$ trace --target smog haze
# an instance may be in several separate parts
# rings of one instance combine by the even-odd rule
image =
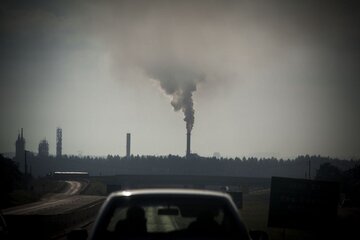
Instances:
[[[0,126],[0,152],[14,152],[18,130],[23,127],[27,150],[36,152],[39,142],[45,138],[49,141],[51,155],[56,153],[56,127],[63,129],[63,153],[103,156],[109,154],[125,155],[126,133],[131,133],[132,153],[142,155],[185,155],[187,129],[192,131],[191,148],[193,152],[203,156],[212,156],[215,151],[225,157],[246,156],[291,158],[301,154],[310,154],[346,158],[360,158],[360,82],[360,9],[357,1],[293,1],[271,0],[240,1],[230,0],[168,1],[164,0],[144,1],[47,1],[1,1],[0,6],[0,105],[2,114]]]

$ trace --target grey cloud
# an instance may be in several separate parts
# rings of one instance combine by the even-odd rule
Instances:
[[[183,111],[188,130],[194,125],[194,98],[201,83],[212,88],[227,85],[230,89],[244,79],[261,82],[265,89],[274,84],[271,74],[282,72],[286,73],[285,81],[298,83],[302,81],[311,86],[334,86],[337,95],[321,106],[322,109],[333,108],[340,109],[349,108],[349,121],[359,130],[353,119],[359,119],[360,114],[356,104],[359,100],[360,87],[358,81],[360,73],[358,67],[360,59],[360,14],[359,1],[344,1],[246,0],[242,1],[192,0],[173,1],[169,0],[85,1],[63,1],[29,0],[27,1],[3,1],[0,5],[0,73],[2,77],[0,84],[11,89],[16,89],[26,81],[30,84],[38,81],[38,86],[52,78],[54,69],[58,69],[58,59],[66,54],[83,48],[93,51],[95,47],[110,56],[109,65],[112,65],[113,77],[130,82],[135,80],[124,73],[134,69],[142,72],[142,80],[155,79],[166,94],[172,97],[171,104],[175,111]],[[299,67],[296,60],[292,65],[297,72],[288,73],[289,60],[299,59]],[[340,116],[334,114],[334,119],[328,119],[333,125],[342,120]],[[201,98],[212,98],[208,90]]]
[[[186,124],[187,131],[191,132],[192,128],[194,124],[194,115],[193,92],[196,91],[197,85],[200,81],[204,80],[204,75],[197,69],[191,69],[191,67],[185,67],[182,63],[166,62],[168,63],[162,62],[164,63],[152,64],[149,66],[145,66],[146,72],[150,77],[159,81],[161,87],[168,95],[172,96],[171,104],[176,112],[182,110],[185,116],[184,120]]]
[[[328,56],[341,56],[341,59],[336,59],[336,63],[358,61],[359,49],[354,43],[359,37],[356,21],[360,16],[356,12],[357,4],[351,0],[348,4],[324,1],[217,1],[135,1],[107,2],[109,7],[93,8],[99,21],[95,23],[102,39],[114,58],[114,68],[128,67],[142,69],[146,77],[158,80],[165,93],[172,96],[171,104],[175,110],[183,110],[189,130],[193,125],[194,113],[192,97],[200,80],[206,82],[210,81],[215,85],[223,85],[225,80],[232,82],[241,80],[239,76],[246,77],[250,75],[262,76],[263,69],[277,62],[284,63],[288,57],[300,51],[309,59],[314,58],[318,59],[311,68],[318,72],[321,77],[317,81],[324,85],[332,81],[340,82],[344,79],[332,77],[348,70],[359,76],[358,70],[350,69],[348,64],[337,64],[337,68],[325,67],[331,65]],[[350,48],[356,52],[344,50]]]

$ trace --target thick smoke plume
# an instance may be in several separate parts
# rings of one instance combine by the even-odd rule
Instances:
[[[146,70],[146,73],[152,78],[159,81],[161,87],[165,92],[168,96],[169,94],[172,98],[171,103],[175,111],[183,110],[184,116],[184,120],[186,123],[187,132],[191,132],[194,124],[194,113],[193,92],[196,91],[197,83],[204,79],[204,75],[188,67],[178,63],[174,64],[165,63],[167,64],[153,65]]]

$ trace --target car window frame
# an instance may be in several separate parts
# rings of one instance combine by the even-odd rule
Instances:
[[[238,231],[239,236],[243,239],[250,239],[247,228],[238,211],[235,205],[228,196],[228,198],[223,196],[209,195],[179,194],[140,194],[131,196],[115,195],[111,196],[105,201],[100,210],[97,218],[95,222],[93,230],[91,234],[91,239],[100,239],[107,234],[107,227],[111,220],[112,212],[120,206],[126,206],[135,205],[139,202],[145,202],[143,201],[154,202],[158,202],[167,200],[170,201],[178,201],[179,198],[198,201],[213,201],[223,205],[223,207],[228,212],[229,216],[239,228]]]

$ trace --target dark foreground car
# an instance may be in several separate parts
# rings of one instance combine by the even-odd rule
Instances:
[[[244,223],[241,218],[237,209],[231,198],[228,194],[214,191],[190,190],[168,189],[155,189],[151,190],[142,190],[124,191],[111,194],[104,203],[99,212],[90,237],[91,240],[100,239],[212,239],[239,239],[248,240],[253,233],[253,239],[267,239],[267,234],[259,232],[249,233]]]
[[[9,235],[8,237],[8,231],[6,222],[3,216],[1,210],[0,213],[0,238],[1,240],[4,239],[8,239]]]

